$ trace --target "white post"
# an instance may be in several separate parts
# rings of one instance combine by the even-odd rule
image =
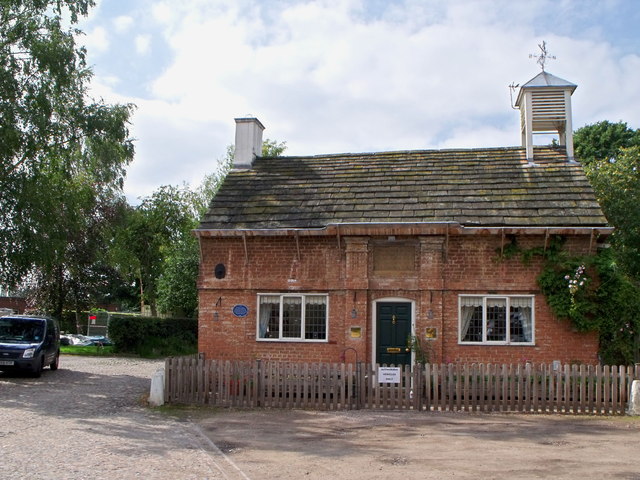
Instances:
[[[628,415],[632,415],[636,416],[640,415],[640,380],[633,380],[631,387],[631,392],[628,409]]]
[[[150,394],[148,402],[150,406],[156,407],[164,404],[164,395],[165,373],[164,369],[162,367],[156,371],[151,380]]]

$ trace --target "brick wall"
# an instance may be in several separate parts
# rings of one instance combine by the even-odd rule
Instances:
[[[495,235],[465,235],[451,237],[437,236],[384,238],[360,237],[285,237],[201,238],[202,260],[199,281],[199,349],[211,358],[248,359],[274,359],[290,361],[338,362],[345,349],[348,361],[355,359],[352,349],[356,349],[359,360],[371,361],[372,355],[374,301],[381,299],[403,299],[414,303],[416,332],[422,337],[426,328],[436,328],[437,339],[422,341],[430,349],[432,361],[494,362],[551,361],[597,363],[597,335],[574,332],[568,322],[555,319],[535,283],[542,263],[535,258],[526,266],[519,259],[497,260],[503,238]],[[458,298],[459,294],[526,294],[535,296],[535,346],[458,345]],[[329,341],[319,343],[267,341],[257,341],[257,294],[282,292],[325,293],[329,295]],[[589,247],[589,238],[571,237],[565,245],[570,251],[585,253]],[[521,237],[515,239],[523,249],[543,245],[543,236]],[[239,304],[249,306],[249,314],[244,317],[234,316],[232,308]],[[393,244],[402,245],[397,264],[407,271],[394,270]],[[214,277],[214,269],[217,264],[225,264],[226,274],[222,280]],[[352,339],[350,327],[360,327],[362,336]],[[411,251],[415,251],[415,264],[410,261]]]
[[[0,297],[0,308],[13,310],[15,312],[20,314],[24,312],[26,308],[26,299],[21,297],[6,297],[2,296],[4,297]]]

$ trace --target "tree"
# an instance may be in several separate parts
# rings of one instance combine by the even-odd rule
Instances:
[[[93,4],[93,0],[2,0],[0,15],[0,282],[14,286],[29,275],[43,285],[57,277],[58,295],[46,305],[58,314],[65,301],[65,280],[80,275],[84,267],[73,264],[75,258],[85,265],[93,263],[99,243],[92,237],[106,218],[104,214],[122,186],[126,165],[133,159],[134,147],[128,131],[128,121],[133,107],[129,105],[109,105],[89,99],[87,93],[91,72],[86,65],[84,48],[76,46],[76,37],[80,32],[73,27]]]
[[[199,248],[197,239],[192,235],[188,235],[179,242],[171,246],[164,261],[162,273],[158,280],[158,310],[164,313],[171,313],[177,316],[191,318],[196,315],[198,308],[197,281],[199,266]]]
[[[118,233],[112,251],[112,262],[126,279],[137,283],[139,289],[141,306],[149,305],[153,316],[157,314],[156,306],[158,290],[157,282],[162,273],[164,261],[173,245],[180,244],[195,226],[197,215],[195,196],[187,187],[162,186],[150,196],[143,199],[138,207],[129,207],[124,218],[124,224]]]
[[[167,250],[161,275],[158,280],[158,307],[161,312],[179,314],[187,316],[194,316],[197,311],[198,302],[197,289],[197,279],[199,267],[199,246],[196,238],[189,230],[180,241],[175,243]],[[232,166],[234,157],[234,146],[228,146],[226,156],[221,162],[219,171],[206,176],[194,193],[194,215],[193,220],[195,228]],[[286,143],[267,139],[263,143],[262,156],[279,156],[286,150]]]
[[[112,195],[110,191],[97,192],[90,176],[70,176],[63,172],[52,172],[53,162],[44,174],[35,181],[47,194],[34,199],[25,208],[29,213],[17,227],[20,231],[18,236],[28,243],[30,250],[14,252],[14,256],[21,253],[25,265],[30,263],[32,267],[22,284],[27,290],[31,305],[60,318],[64,309],[73,309],[78,312],[96,303],[107,277],[112,276],[104,254],[107,243],[107,234],[122,198]],[[40,229],[32,229],[32,225],[38,225]]]
[[[597,198],[607,219],[615,228],[611,241],[618,260],[626,271],[636,279],[640,279],[640,146],[629,148],[621,148],[614,159],[601,162],[593,162],[585,167],[585,171],[594,189]]]
[[[612,123],[605,120],[595,124],[586,126],[577,130],[574,136],[576,153],[585,166],[585,172],[593,188],[599,203],[610,224],[615,227],[611,242],[621,268],[632,276],[636,281],[640,280],[640,211],[638,207],[640,199],[640,130],[630,129],[625,122]]]
[[[636,130],[629,128],[625,122],[612,123],[605,120],[592,125],[588,125],[577,130],[574,135],[575,153],[576,157],[585,165],[590,165],[596,163],[608,162],[611,158],[616,158],[619,153],[621,148],[628,148],[634,146],[640,146],[640,129]]]
[[[637,312],[640,295],[640,202],[640,130],[632,130],[623,122],[613,123],[603,121],[580,129],[574,135],[577,155],[585,165],[585,172],[594,190],[597,199],[608,221],[615,229],[610,238],[611,251],[600,255],[601,259],[597,265],[600,279],[599,294],[594,303],[599,318],[606,319],[599,325],[602,358],[617,362],[640,361],[640,322]]]
[[[286,142],[279,142],[276,140],[264,139],[262,146],[262,153],[261,151],[263,157],[277,157],[282,155],[286,149]]]
[[[100,173],[103,178],[113,180],[123,173],[122,157],[131,159],[132,145],[127,138],[126,122],[130,113],[130,106],[110,106],[100,102],[88,102],[87,87],[91,74],[85,63],[85,49],[76,47],[75,37],[81,32],[70,27],[63,27],[63,14],[68,13],[72,25],[78,22],[78,15],[86,15],[93,4],[93,0],[4,0],[0,12],[0,110],[2,118],[0,141],[0,164],[5,181],[12,180],[15,173],[37,173],[53,157],[60,158],[71,171],[80,165]]]

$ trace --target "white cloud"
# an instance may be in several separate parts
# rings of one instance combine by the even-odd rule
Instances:
[[[143,196],[161,184],[195,181],[209,171],[233,138],[233,117],[252,113],[267,126],[265,136],[287,142],[289,154],[300,154],[430,148],[457,148],[516,145],[520,142],[518,114],[510,106],[508,85],[512,82],[523,84],[540,71],[530,55],[544,39],[557,59],[547,64],[549,72],[579,85],[573,98],[574,128],[603,119],[628,121],[634,128],[640,127],[640,91],[636,85],[640,72],[640,57],[637,52],[621,57],[615,45],[602,40],[611,29],[594,27],[578,28],[574,18],[595,17],[610,7],[593,1],[578,15],[570,15],[577,7],[575,1],[458,1],[448,2],[416,0],[386,2],[319,0],[315,1],[191,0],[184,2],[146,2],[150,32],[135,39],[137,53],[150,53],[152,34],[155,46],[161,36],[170,50],[170,62],[149,87],[151,100],[128,99],[138,104],[134,129],[138,139],[136,160],[130,169],[127,190]],[[126,71],[114,74],[126,79]]]
[[[87,49],[93,53],[100,53],[106,51],[109,47],[109,43],[107,29],[101,26],[98,26],[86,32],[85,36],[82,38],[82,42],[87,48]]]
[[[136,198],[149,195],[161,185],[178,185],[186,182],[194,186],[199,184],[204,176],[217,170],[219,162],[225,155],[225,146],[230,143],[229,139],[233,134],[233,119],[225,123],[213,121],[197,121],[183,116],[180,107],[163,101],[149,101],[139,100],[137,110],[133,118],[132,135],[138,139],[144,138],[144,142],[136,141],[136,158],[128,169],[125,190],[131,202]]]
[[[133,17],[126,15],[122,15],[115,18],[113,22],[115,28],[118,33],[123,33],[129,30],[133,26],[134,22]]]
[[[141,55],[149,53],[151,46],[151,35],[137,35],[135,39],[136,52]]]
[[[160,24],[170,24],[175,17],[175,8],[173,8],[171,4],[163,2],[158,3],[154,4],[151,10],[152,17]],[[175,2],[173,7],[176,7]]]

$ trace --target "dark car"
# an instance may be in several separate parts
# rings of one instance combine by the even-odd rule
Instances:
[[[48,366],[53,370],[57,370],[59,362],[60,348],[60,332],[58,324],[55,320],[47,317],[12,315],[0,317],[0,371],[26,371],[35,377],[39,377],[44,367]]]

